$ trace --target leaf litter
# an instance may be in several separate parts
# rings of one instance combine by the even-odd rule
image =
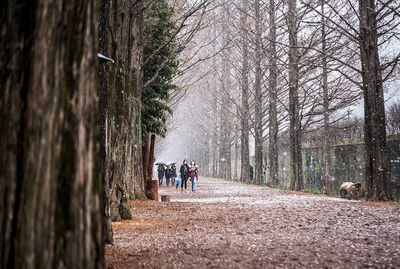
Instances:
[[[192,193],[189,189],[183,192],[172,187],[160,187],[159,194],[169,194],[172,202],[140,201],[131,201],[131,209],[134,219],[113,223],[114,237],[114,246],[106,246],[106,264],[108,268],[342,268],[400,268],[400,206],[386,203],[376,203],[357,201],[352,201],[324,196],[287,191],[208,178],[200,178],[197,193]]]

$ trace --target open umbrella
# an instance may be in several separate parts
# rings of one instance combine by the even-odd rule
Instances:
[[[167,165],[163,162],[156,162],[155,165]]]
[[[177,163],[173,161],[172,161],[170,161],[165,164],[167,165],[172,165]]]

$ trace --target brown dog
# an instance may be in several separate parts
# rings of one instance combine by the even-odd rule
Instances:
[[[364,189],[361,182],[354,183],[350,182],[345,182],[341,185],[340,190],[340,194],[341,198],[345,198],[351,200],[357,200],[364,196]]]

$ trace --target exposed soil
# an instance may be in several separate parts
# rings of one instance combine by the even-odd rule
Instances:
[[[386,203],[369,203],[358,201],[351,201],[323,196],[284,191],[263,187],[229,182],[217,179],[200,178],[196,194],[189,190],[182,192],[174,187],[161,187],[159,194],[167,194],[171,196],[171,202],[135,201],[131,203],[133,220],[113,223],[115,245],[106,247],[106,264],[112,268],[400,268],[400,206]]]

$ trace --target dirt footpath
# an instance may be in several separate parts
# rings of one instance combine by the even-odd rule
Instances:
[[[161,187],[160,194],[171,194],[171,202],[132,202],[132,213],[135,218],[131,221],[117,222],[113,224],[115,245],[106,248],[106,264],[112,268],[400,268],[400,205],[359,202],[278,190],[262,187],[213,179],[200,178],[196,194],[189,190],[182,192],[174,187]]]

